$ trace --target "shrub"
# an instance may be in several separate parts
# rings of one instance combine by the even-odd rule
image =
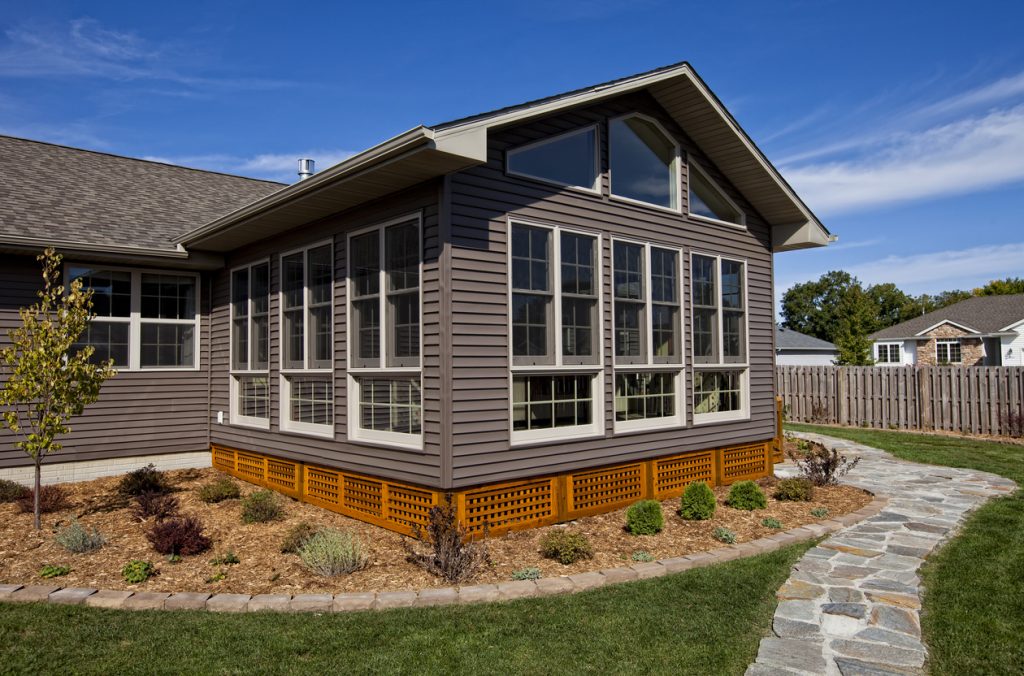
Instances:
[[[303,544],[319,531],[317,528],[306,522],[300,522],[294,526],[289,530],[281,544],[280,549],[281,553],[297,553]]]
[[[239,486],[229,478],[223,477],[201,486],[198,492],[200,500],[206,503],[218,503],[225,500],[232,499],[238,499],[241,495]]]
[[[538,580],[541,576],[541,571],[535,567],[527,567],[513,572],[512,579],[517,581],[528,580]]]
[[[799,453],[793,454],[801,474],[815,486],[825,486],[838,484],[838,480],[854,469],[859,461],[859,457],[849,461],[845,455],[840,455],[838,451],[834,448],[830,450],[821,444],[810,443],[805,446],[801,444]]]
[[[545,558],[554,559],[565,565],[569,565],[583,559],[591,559],[593,555],[593,548],[585,534],[558,528],[548,532],[541,540],[541,553]]]
[[[828,508],[823,507],[816,507],[811,510],[810,514],[816,518],[822,519],[826,518],[829,514]]]
[[[226,553],[219,557],[214,558],[210,561],[211,565],[236,565],[240,563],[240,559],[236,555],[233,550],[228,550]]]
[[[146,466],[133,471],[123,476],[118,485],[117,492],[121,495],[127,497],[139,496],[145,493],[166,493],[170,492],[170,486],[164,474],[156,469],[152,463]]]
[[[813,497],[814,486],[812,482],[805,478],[788,478],[780,480],[776,485],[774,494],[774,498],[781,501],[811,501]]]
[[[661,531],[664,525],[664,517],[660,503],[654,500],[641,500],[630,506],[626,515],[626,526],[628,531],[635,535],[652,535]]]
[[[354,572],[368,566],[368,559],[364,553],[359,539],[350,532],[331,529],[323,529],[311,537],[300,547],[298,554],[303,563],[311,570],[321,576],[330,577]]]
[[[728,544],[736,544],[736,534],[728,528],[722,527],[717,527],[713,533],[713,537],[719,541]]]
[[[407,552],[407,560],[450,582],[461,582],[472,578],[489,560],[489,555],[484,543],[470,540],[467,531],[458,521],[454,505],[440,505],[430,508],[427,526],[425,530],[417,523],[414,527],[414,542],[403,539],[403,544]],[[421,543],[417,548],[413,542]]]
[[[43,485],[40,491],[40,513],[49,513],[59,511],[67,508],[71,506],[70,500],[66,491],[62,486],[56,485]],[[34,491],[28,490],[17,502],[19,510],[23,513],[34,513]]]
[[[28,488],[14,481],[4,479],[0,479],[0,503],[8,503],[18,501],[31,492]]]
[[[716,499],[712,490],[704,481],[694,481],[689,484],[684,491],[680,504],[679,515],[686,520],[706,520],[712,518],[716,509]]]
[[[123,580],[128,583],[133,584],[141,583],[145,581],[150,577],[156,574],[153,564],[147,561],[137,560],[132,560],[123,567],[121,573]]]
[[[265,489],[254,492],[242,500],[242,521],[247,524],[268,522],[280,518],[283,512],[283,508],[274,492]]]
[[[740,481],[735,483],[731,486],[727,500],[728,505],[736,509],[746,510],[763,509],[767,507],[767,500],[764,493],[757,484],[752,481]]]
[[[93,551],[105,545],[105,539],[95,528],[89,533],[76,519],[72,519],[70,525],[59,532],[55,537],[55,541],[68,551],[74,553],[83,553]]]
[[[136,506],[133,512],[134,516],[141,521],[154,516],[158,522],[177,515],[179,504],[178,499],[171,494],[147,492],[135,497]]]
[[[187,556],[201,553],[209,549],[212,543],[210,538],[203,534],[203,526],[199,519],[190,515],[176,517],[162,521],[157,521],[151,526],[146,535],[156,552],[163,554],[177,554],[183,556]]]
[[[57,565],[44,565],[39,572],[40,577],[47,579],[68,575],[72,571],[69,567]]]
[[[637,562],[653,562],[656,558],[648,552],[644,551],[634,551],[631,556],[632,561]]]
[[[778,519],[771,517],[767,517],[762,520],[762,526],[773,529],[782,529],[782,523]]]

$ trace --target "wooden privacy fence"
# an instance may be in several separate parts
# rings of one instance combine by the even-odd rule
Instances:
[[[796,422],[849,425],[886,429],[938,430],[977,434],[1005,435],[1009,433],[1010,414],[1024,415],[1024,367],[892,367],[776,366],[777,391],[782,398],[787,419]]]

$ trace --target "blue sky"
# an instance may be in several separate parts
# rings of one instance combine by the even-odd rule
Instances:
[[[752,3],[600,0],[489,2],[188,3],[50,2],[15,3],[7,1],[0,16],[0,133],[253,176],[293,181],[297,156],[315,157],[320,168],[418,124],[428,124],[591,84],[683,60],[689,60],[840,241],[834,247],[777,256],[778,291],[830,269],[847,269],[869,283],[892,281],[914,293],[980,285],[991,278],[1024,275],[1024,27],[1024,4],[1007,2],[837,2],[798,0]]]

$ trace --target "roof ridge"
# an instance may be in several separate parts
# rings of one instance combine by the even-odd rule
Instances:
[[[203,169],[154,160],[129,156],[110,152],[77,147],[53,142],[16,136],[8,134],[0,134],[0,138],[6,138],[24,142],[50,146],[74,151],[99,155],[120,159],[133,161],[208,174],[218,175],[250,181],[275,185],[286,186],[290,184],[264,179],[256,178],[225,172]]]

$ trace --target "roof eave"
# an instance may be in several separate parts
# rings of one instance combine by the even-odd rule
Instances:
[[[52,247],[67,258],[75,257],[92,261],[121,263],[130,262],[151,262],[158,265],[170,265],[174,267],[199,270],[213,270],[223,266],[223,258],[215,254],[187,251],[182,246],[166,249],[159,249],[122,245],[102,244],[42,237],[7,234],[0,234],[0,252],[28,255],[37,255],[46,248]]]

